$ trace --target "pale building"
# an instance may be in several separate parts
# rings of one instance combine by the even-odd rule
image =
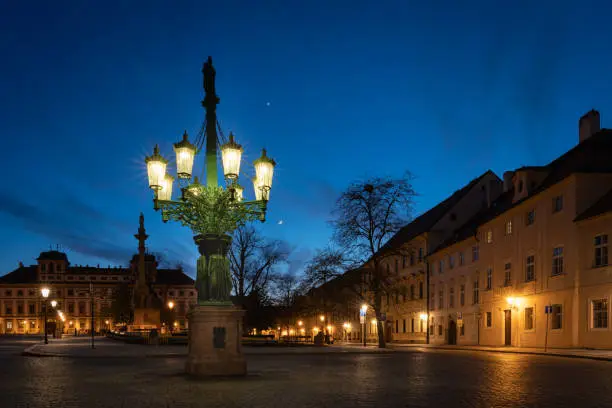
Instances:
[[[25,266],[21,262],[18,268],[0,277],[0,334],[13,334],[44,333],[44,328],[42,287],[50,288],[49,302],[54,299],[57,303],[55,309],[48,305],[48,332],[59,331],[66,333],[82,333],[92,329],[92,300],[94,309],[94,325],[96,332],[110,327],[113,322],[108,312],[114,295],[122,284],[126,285],[127,290],[131,291],[136,280],[138,264],[138,255],[133,256],[129,267],[71,266],[66,253],[53,250],[40,253],[36,265]],[[180,269],[157,268],[157,262],[153,254],[145,254],[147,282],[155,294],[167,305],[172,301],[173,310],[169,315],[173,317],[175,327],[183,329],[186,325],[186,312],[198,300],[193,280]],[[66,321],[59,319],[57,311],[62,311]]]
[[[522,167],[504,174],[504,190],[497,200],[455,231],[453,237],[440,245],[429,254],[430,270],[430,339],[433,344],[476,344],[492,346],[544,347],[612,347],[612,333],[610,329],[610,304],[612,293],[612,269],[608,265],[608,240],[612,233],[612,130],[600,129],[599,114],[592,110],[579,120],[579,144],[545,166]],[[461,256],[465,261],[450,266],[450,260]]]

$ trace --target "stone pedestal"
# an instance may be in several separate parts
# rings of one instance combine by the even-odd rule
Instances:
[[[150,308],[136,308],[134,311],[134,317],[133,326],[136,328],[145,329],[158,328],[161,326],[160,313],[160,309]]]
[[[188,313],[189,328],[188,355],[185,368],[187,373],[196,376],[231,376],[246,375],[246,362],[241,350],[242,318],[245,312],[232,306],[198,305]]]

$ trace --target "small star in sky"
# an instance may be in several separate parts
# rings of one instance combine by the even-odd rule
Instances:
[[[284,221],[283,220],[279,220],[278,223],[278,225],[283,225]]]
[[[272,103],[268,101],[267,103],[266,101],[266,106],[268,106],[268,108],[271,104]]]

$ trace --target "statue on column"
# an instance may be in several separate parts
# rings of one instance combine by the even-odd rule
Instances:
[[[212,64],[212,58],[213,57],[209,56],[207,61],[203,65],[202,72],[204,76],[203,83],[204,89],[207,94],[212,95],[216,95],[215,88],[215,78],[216,72]]]

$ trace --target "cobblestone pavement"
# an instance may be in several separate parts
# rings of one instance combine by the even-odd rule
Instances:
[[[574,407],[612,406],[612,363],[599,361],[541,356],[427,349],[397,353],[292,355],[248,355],[249,375],[243,379],[194,380],[183,375],[183,358],[41,358],[12,355],[0,355],[0,404],[3,408],[14,407],[131,407],[296,407],[452,407],[515,407],[519,406]]]

